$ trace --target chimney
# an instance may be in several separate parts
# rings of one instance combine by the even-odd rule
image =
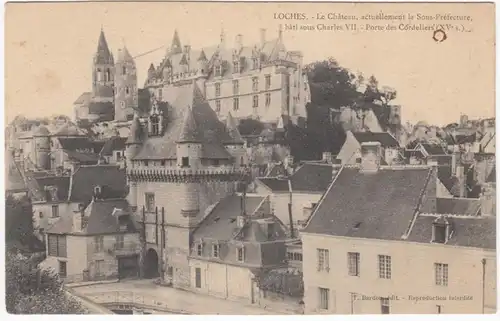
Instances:
[[[496,216],[496,199],[495,201],[496,188],[494,184],[492,183],[488,183],[483,185],[480,197],[480,206],[481,216],[487,217]]]
[[[236,37],[235,42],[235,48],[238,53],[240,52],[243,46],[243,36],[240,34],[239,33]]]
[[[331,152],[323,152],[322,156],[322,160],[327,163],[330,164],[334,163],[333,162],[333,157]]]
[[[381,146],[380,142],[366,142],[361,144],[361,171],[369,173],[370,172],[376,172],[380,169],[381,156],[382,152],[381,151]]]
[[[262,28],[260,30],[260,38],[261,46],[265,46],[264,45],[266,41],[266,29]]]
[[[293,174],[293,170],[292,166],[294,162],[294,157],[292,155],[288,155],[285,159],[284,163],[285,169],[289,175]]]
[[[434,243],[440,243],[444,244],[448,241],[452,234],[452,227],[450,223],[446,217],[442,216],[440,216],[433,221],[432,226],[432,238],[431,242]]]

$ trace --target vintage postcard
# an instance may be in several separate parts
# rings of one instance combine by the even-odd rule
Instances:
[[[6,309],[11,314],[214,314],[227,315],[368,314],[492,314],[497,310],[495,71],[495,4],[491,3],[120,2],[10,3],[5,6],[5,161]]]

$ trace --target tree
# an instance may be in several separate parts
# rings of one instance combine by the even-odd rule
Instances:
[[[255,135],[259,135],[262,131],[264,128],[264,124],[259,121],[254,119],[248,118],[249,119],[244,119],[240,120],[238,127],[239,133],[243,136]]]
[[[33,213],[31,201],[26,195],[20,199],[16,199],[10,195],[6,196],[5,221],[5,236],[6,245],[9,249],[14,248],[21,251],[30,252],[43,249],[43,245],[41,243],[35,236],[33,232],[34,231],[33,222]]]
[[[78,301],[68,296],[64,289],[62,282],[54,272],[46,270],[42,270],[39,266],[40,260],[35,257],[28,257],[13,251],[7,251],[6,256],[6,308],[8,313],[15,314],[83,314],[87,312]]]

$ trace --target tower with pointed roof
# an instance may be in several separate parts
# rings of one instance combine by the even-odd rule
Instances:
[[[50,168],[50,133],[45,126],[41,126],[33,133],[34,145],[34,150],[35,156],[34,154],[35,166],[40,169],[45,170],[51,169]]]
[[[118,55],[115,67],[115,120],[118,121],[125,121],[130,120],[134,117],[134,112],[138,107],[138,97],[137,72],[135,62],[128,50],[126,46],[118,51]]]
[[[173,55],[177,54],[182,53],[182,47],[178,33],[177,29],[176,31],[175,29],[174,34],[170,48],[170,54]]]
[[[99,37],[97,50],[94,56],[93,63],[93,72],[92,95],[92,101],[97,102],[113,102],[114,98],[114,58],[108,46],[103,29],[102,28]]]
[[[246,174],[245,164],[235,160],[230,146],[242,146],[241,137],[236,127],[230,129],[217,118],[198,85],[196,83],[179,86],[175,97],[166,96],[166,108],[159,110],[154,104],[146,127],[149,134],[141,136],[139,121],[134,119],[127,145],[127,173],[130,187],[129,200],[132,206],[137,206],[145,223],[145,252],[155,251],[159,260],[157,264],[165,279],[170,279],[174,287],[189,288],[192,277],[188,259],[190,250],[192,233],[203,219],[206,211],[226,196],[235,194],[237,182]],[[160,116],[162,125],[158,127],[154,123]],[[148,265],[146,256],[144,256],[144,266]],[[164,211],[164,225],[162,218],[162,207]]]

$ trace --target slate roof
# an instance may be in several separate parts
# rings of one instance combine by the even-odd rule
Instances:
[[[446,155],[448,154],[444,148],[440,145],[436,145],[432,144],[422,143],[421,145],[429,155]]]
[[[480,199],[456,198],[436,198],[436,206],[437,210],[436,213],[441,214],[467,215],[473,216],[478,214],[480,209]]]
[[[93,153],[86,153],[75,151],[68,150],[64,150],[64,152],[68,157],[71,160],[83,165],[92,165],[97,164],[100,158],[99,154]]]
[[[102,147],[103,143],[91,141],[88,137],[59,137],[58,140],[60,144],[62,149],[67,150],[75,151],[76,150],[88,149],[94,152],[98,152]]]
[[[34,201],[56,201],[63,202],[67,200],[70,183],[70,176],[49,176],[37,177],[28,173],[27,174],[28,184],[32,197]],[[51,199],[50,194],[45,188],[51,186],[57,187],[57,200]]]
[[[97,64],[114,64],[114,60],[112,54],[109,49],[103,30],[101,30],[98,42],[98,46],[97,51],[94,58],[94,63]]]
[[[128,202],[124,199],[109,199],[107,200],[93,200],[87,207],[84,212],[84,217],[85,225],[81,232],[74,233],[74,234],[93,235],[98,235],[120,233],[133,233],[138,232],[137,225],[132,216],[131,213]],[[54,234],[73,234],[73,216],[61,218],[52,226],[47,230],[47,233]],[[123,209],[124,215],[119,218],[113,215],[115,209]],[[127,227],[126,231],[120,230],[120,223],[125,224]]]
[[[87,204],[92,200],[94,189],[97,185],[102,187],[103,198],[118,198],[125,197],[128,192],[126,186],[126,174],[124,169],[120,169],[119,166],[111,165],[95,165],[91,166],[81,166],[77,168],[73,175],[71,189],[69,197],[71,202],[77,202]]]
[[[448,221],[452,224],[453,233],[446,244],[449,245],[480,248],[489,249],[496,249],[496,217],[447,217]],[[408,238],[408,241],[423,243],[430,243],[432,239],[432,223],[438,217],[436,216],[419,215]]]
[[[168,108],[166,115],[167,122],[165,126],[165,131],[163,135],[150,137],[144,142],[139,152],[133,159],[137,160],[160,159],[176,159],[177,143],[179,140],[184,141],[198,141],[202,144],[203,152],[206,158],[213,157],[210,155],[217,155],[217,158],[227,158],[231,156],[227,151],[223,151],[223,144],[233,141],[225,125],[218,120],[217,116],[203,96],[197,84],[190,84],[179,87],[169,88],[163,92],[168,104]]]
[[[492,170],[488,176],[486,180],[487,183],[496,183],[496,166],[494,166]]]
[[[306,163],[299,167],[291,177],[292,190],[296,192],[324,192],[328,187],[332,179],[332,165]],[[257,179],[274,192],[288,192],[289,189],[287,180],[282,178],[267,177]]]
[[[391,240],[400,240],[409,226],[419,204],[422,191],[427,188],[432,169],[415,167],[403,169],[391,169],[381,168],[377,173],[361,173],[358,168],[342,168],[337,177],[319,203],[303,232],[347,237],[368,238]]]
[[[52,135],[55,136],[84,136],[84,132],[83,134],[80,129],[75,125],[70,123],[67,123],[59,129]]]
[[[100,152],[100,155],[105,156],[112,156],[114,150],[115,151],[121,151],[125,150],[125,142],[127,141],[127,137],[112,137],[109,139],[105,141],[107,142],[104,142],[103,146]]]
[[[111,102],[99,102],[91,101],[89,104],[89,114],[93,114],[98,115],[102,117],[103,121],[110,121],[114,119],[114,104]],[[111,95],[112,97],[112,92]]]
[[[75,100],[74,104],[84,105],[88,106],[89,103],[91,99],[92,93],[90,92],[84,92]]]
[[[386,148],[389,147],[399,147],[399,143],[397,141],[393,136],[388,133],[384,132],[374,133],[376,132],[354,132],[353,135],[360,144],[366,142],[380,142],[382,147]]]
[[[198,227],[193,233],[193,240],[208,238],[216,239],[222,241],[227,241],[232,239],[239,230],[237,227],[236,217],[241,215],[241,204],[242,197],[237,195],[231,195],[222,199],[203,220]],[[256,211],[264,198],[259,196],[246,196],[245,207],[247,215],[250,215]]]

